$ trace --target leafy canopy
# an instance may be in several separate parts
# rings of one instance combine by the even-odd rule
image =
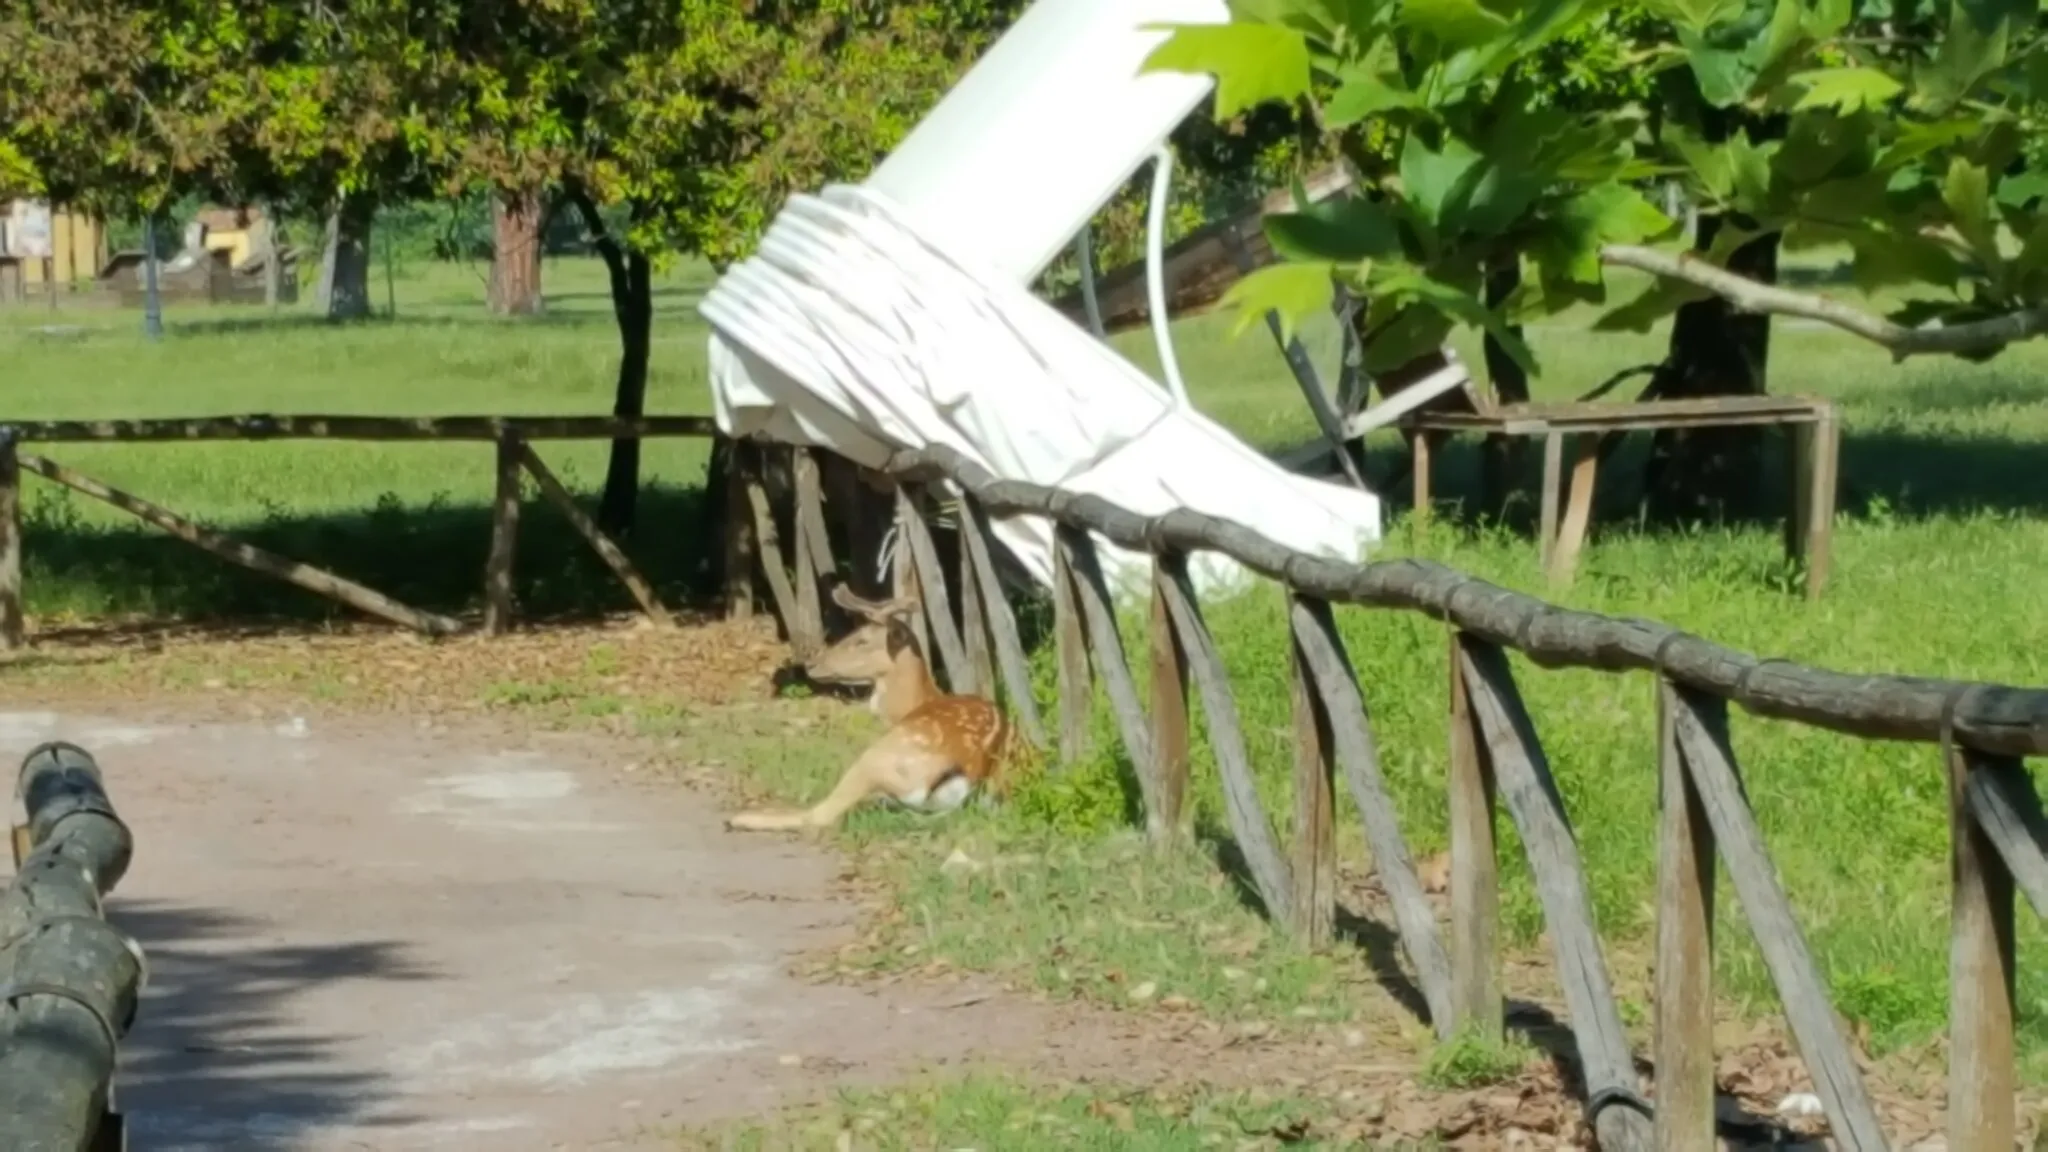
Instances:
[[[1229,25],[1175,27],[1147,67],[1216,75],[1219,117],[1270,102],[1309,109],[1361,177],[1356,196],[1269,217],[1266,230],[1285,262],[1246,278],[1232,294],[1248,320],[1271,308],[1292,323],[1327,305],[1336,282],[1369,301],[1368,368],[1394,367],[1440,343],[1456,324],[1483,327],[1527,367],[1535,362],[1509,325],[1583,302],[1606,303],[1605,265],[1627,262],[1667,277],[1601,319],[1605,327],[1640,328],[1710,291],[1739,292],[1741,306],[1815,314],[1813,301],[1701,275],[1685,261],[1645,259],[1641,245],[1675,239],[1677,228],[1644,195],[1657,179],[1677,180],[1694,205],[1723,219],[1703,260],[1715,265],[1760,236],[1790,247],[1847,246],[1858,287],[1906,286],[1919,292],[1889,316],[1896,326],[1965,325],[2048,305],[2048,174],[2041,157],[2048,62],[2035,5],[2009,0],[1268,0],[1238,0]],[[1572,72],[1561,49],[1591,45],[1630,79],[1606,84]],[[1524,287],[1497,310],[1481,303],[1488,270],[1519,266]],[[2023,331],[2009,327],[1941,350],[1986,356]]]
[[[1285,262],[1258,271],[1232,289],[1247,319],[1271,309],[1289,326],[1330,305],[1337,282],[1367,302],[1366,367],[1374,372],[1400,366],[1441,344],[1456,324],[1481,326],[1532,371],[1536,360],[1502,312],[1483,303],[1486,276],[1504,260],[1528,259],[1537,275],[1522,311],[1544,311],[1604,297],[1598,251],[1603,243],[1633,243],[1669,230],[1670,222],[1631,183],[1654,172],[1631,148],[1642,117],[1541,99],[1537,82],[1518,62],[1591,25],[1602,6],[1581,0],[1501,0],[1243,0],[1229,25],[1176,28],[1146,67],[1216,74],[1218,116],[1267,101],[1314,101],[1318,118],[1362,181],[1359,192],[1267,217],[1266,233]]]

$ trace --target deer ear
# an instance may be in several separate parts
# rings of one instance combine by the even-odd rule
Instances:
[[[914,608],[914,602],[902,599],[879,601],[868,600],[853,593],[844,582],[834,584],[831,595],[832,601],[855,615],[872,623],[885,624],[891,617]]]
[[[886,627],[886,644],[889,657],[893,660],[905,650],[922,659],[922,651],[908,617],[902,614],[897,614],[889,617]]]

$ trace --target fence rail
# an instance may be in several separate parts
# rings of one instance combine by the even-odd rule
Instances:
[[[255,414],[155,420],[46,421],[0,424],[0,651],[24,645],[20,479],[23,470],[107,504],[223,560],[294,585],[364,613],[434,637],[470,631],[473,626],[449,615],[416,608],[333,572],[260,549],[45,457],[23,453],[20,446],[35,443],[152,443],[304,440],[484,442],[498,446],[491,543],[483,579],[484,611],[476,627],[489,636],[510,631],[516,618],[513,575],[523,472],[613,572],[651,623],[669,625],[670,614],[621,548],[585,514],[532,446],[537,441],[713,437],[716,420],[700,416],[612,417],[467,415],[432,417]]]
[[[898,487],[898,577],[921,589],[942,683],[1005,698],[1042,734],[1012,612],[990,561],[990,519],[1034,515],[1057,525],[1054,595],[1059,757],[1069,762],[1082,752],[1095,678],[1100,680],[1141,791],[1149,834],[1165,838],[1183,827],[1189,688],[1199,693],[1225,797],[1225,814],[1267,914],[1310,943],[1329,939],[1335,917],[1333,796],[1339,774],[1356,808],[1435,1031],[1502,1031],[1496,807],[1514,821],[1538,895],[1580,1058],[1592,1125],[1603,1148],[1716,1148],[1712,975],[1713,859],[1724,861],[1840,1146],[1876,1150],[1888,1145],[1851,1047],[1762,840],[1727,730],[1727,705],[1862,737],[1938,744],[1951,779],[1952,875],[1949,1149],[2007,1152],[2015,1142],[2014,893],[2048,915],[2048,819],[2020,758],[2048,752],[2048,690],[1900,676],[1859,676],[1749,655],[1656,622],[1563,609],[1425,560],[1350,563],[1292,552],[1244,526],[1183,509],[1148,518],[1101,499],[1000,478],[944,446],[895,453],[880,471]],[[1651,672],[1659,678],[1660,782],[1654,1106],[1644,1098],[1599,940],[1571,822],[1506,654],[1513,649],[1541,666]],[[1450,912],[1445,926],[1427,901],[1387,788],[1364,697],[1334,622],[1333,603],[1416,611],[1446,622],[1451,635],[1449,741]],[[1295,813],[1284,841],[1260,804],[1232,690],[1185,573],[1189,553],[1219,551],[1288,588],[1295,686]],[[783,560],[759,467],[765,445],[735,456],[734,489],[753,503],[758,561],[800,658],[823,644],[817,580],[834,571],[828,544],[801,532],[795,568]],[[1141,699],[1090,534],[1153,556],[1150,707]],[[938,483],[958,488],[959,561],[948,571],[926,523],[926,489]],[[798,509],[815,505],[817,465],[808,448],[794,448]],[[991,669],[962,638],[983,636],[1007,654]]]
[[[133,1022],[144,977],[144,956],[138,944],[102,919],[101,899],[121,880],[133,852],[132,838],[108,799],[100,768],[87,751],[67,743],[48,743],[31,751],[21,765],[17,788],[27,821],[12,830],[16,875],[0,901],[0,1147],[11,1149],[122,1148],[121,1119],[113,1109],[112,1086],[120,1044]]]

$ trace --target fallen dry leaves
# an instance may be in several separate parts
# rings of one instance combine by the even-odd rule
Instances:
[[[431,641],[405,631],[365,624],[323,629],[222,629],[197,626],[109,626],[37,636],[31,653],[13,660],[8,675],[55,689],[109,690],[130,698],[139,689],[175,695],[217,695],[226,690],[345,702],[349,707],[438,712],[573,706],[596,697],[668,707],[712,707],[773,696],[775,674],[790,660],[770,618],[743,621],[678,616],[676,627],[654,628],[637,617],[622,616],[593,623],[518,630],[494,639],[473,634]]]

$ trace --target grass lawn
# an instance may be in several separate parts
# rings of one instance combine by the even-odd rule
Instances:
[[[1606,474],[1602,523],[1563,604],[1657,618],[1747,650],[1846,669],[2048,684],[2048,346],[2022,347],[1981,366],[1929,359],[1894,368],[1881,353],[1829,331],[1781,325],[1773,340],[1774,389],[1837,397],[1845,410],[1844,487],[1831,587],[1817,605],[1790,595],[1774,525],[1655,534],[1627,526],[1635,445]],[[858,815],[844,837],[899,895],[854,968],[950,964],[996,971],[1044,988],[1123,1003],[1179,996],[1220,1019],[1325,1028],[1372,1017],[1386,997],[1357,949],[1303,955],[1261,931],[1201,844],[1167,858],[1140,851],[1126,827],[1124,770],[1105,752],[1077,771],[1031,785],[1012,812],[934,823],[874,812]],[[142,342],[139,313],[60,312],[83,331],[50,335],[40,309],[0,312],[0,392],[9,418],[172,416],[235,412],[524,413],[608,411],[617,344],[597,267],[563,260],[547,267],[551,315],[539,323],[496,322],[482,313],[481,269],[423,265],[397,277],[395,319],[338,329],[260,310],[171,312],[161,346]],[[1881,1051],[1921,1045],[1943,1029],[1946,1000],[1946,786],[1932,747],[1871,743],[1737,715],[1734,735],[1763,831],[1841,1008]],[[463,608],[474,602],[486,545],[491,452],[486,445],[208,444],[66,447],[51,454],[87,473],[426,607]],[[1651,681],[1516,664],[1576,827],[1602,929],[1627,985],[1653,928],[1656,767]],[[43,622],[123,613],[324,615],[325,606],[122,523],[115,514],[33,482],[27,491],[27,608]],[[1404,613],[1341,612],[1411,846],[1426,853],[1445,844],[1443,626]],[[1227,317],[1180,324],[1180,358],[1197,404],[1259,445],[1291,441],[1313,424],[1262,329],[1232,341]],[[1271,813],[1289,812],[1287,655],[1276,589],[1208,609],[1227,656]],[[693,492],[702,480],[704,446],[676,441],[649,449],[647,517],[632,549],[671,597],[689,585],[709,541]],[[833,713],[796,739],[783,727],[724,737],[758,789],[790,798],[817,794],[866,718]],[[700,269],[685,266],[660,281],[650,410],[705,412]],[[521,558],[521,597],[538,610],[625,606],[624,596],[549,511],[531,504]],[[1663,335],[1590,334],[1574,316],[1530,333],[1545,368],[1539,394],[1562,399],[1661,354]],[[1385,553],[1429,555],[1512,587],[1542,591],[1527,537],[1440,519],[1420,530],[1396,519]],[[1720,985],[1734,1009],[1775,1013],[1769,982],[1726,884],[1720,898]],[[2048,1074],[2048,956],[2038,924],[2023,916],[2019,986],[2030,1079]],[[1513,947],[1535,954],[1541,917],[1508,832],[1506,916]],[[545,452],[571,488],[590,493],[603,473],[602,445],[548,447]],[[1222,826],[1214,770],[1197,742],[1197,816],[1206,830]],[[1453,501],[1472,492],[1473,457],[1452,451],[1442,488]],[[1345,800],[1344,860],[1366,859]],[[1147,336],[1119,340],[1140,365],[1155,366]],[[937,867],[957,849],[982,867],[962,872]],[[1097,719],[1098,747],[1114,744],[1106,709]],[[990,1110],[1009,1107],[995,1089],[977,1089]],[[1309,343],[1327,355],[1333,334],[1318,327]]]

